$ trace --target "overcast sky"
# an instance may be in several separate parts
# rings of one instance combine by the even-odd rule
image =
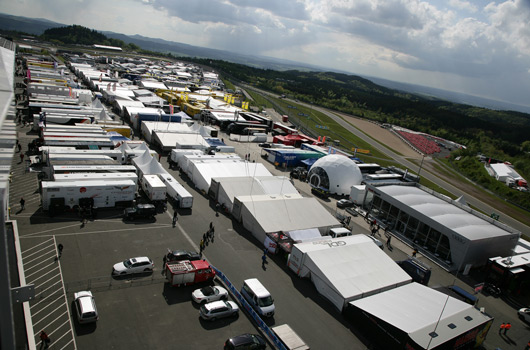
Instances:
[[[0,0],[0,11],[9,14],[43,18],[66,24],[77,24],[98,30],[140,35],[235,52],[282,58],[350,72],[361,75],[375,76],[391,80],[420,84],[530,106],[530,0],[491,1],[487,0],[325,0],[73,0]]]

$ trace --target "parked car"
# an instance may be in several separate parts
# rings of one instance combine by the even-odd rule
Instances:
[[[226,289],[222,287],[218,286],[208,286],[203,288],[197,289],[192,293],[192,300],[195,302],[200,304],[207,303],[219,300],[224,300],[228,298],[228,293]]]
[[[166,259],[168,262],[177,261],[189,260],[191,261],[196,260],[200,260],[201,256],[198,252],[194,252],[185,250],[174,250],[172,251],[168,251],[167,256],[166,254]]]
[[[519,318],[525,322],[530,324],[530,308],[521,308],[518,312],[518,314]]]
[[[124,219],[135,220],[133,219],[142,218],[154,218],[157,213],[156,207],[152,204],[138,204],[135,206],[130,208],[126,208],[124,211]]]
[[[353,207],[354,205],[354,203],[350,200],[345,199],[341,199],[337,201],[337,207],[340,208],[346,208]]]
[[[137,258],[132,258],[116,264],[113,267],[112,275],[121,275],[146,272],[150,272],[154,269],[154,264],[150,258],[146,257],[135,257]]]
[[[205,320],[215,321],[216,319],[226,317],[238,315],[239,309],[238,305],[231,301],[216,301],[202,305],[199,310],[200,312],[200,317]]]
[[[90,291],[81,291],[74,294],[74,300],[75,308],[77,319],[80,324],[96,322],[99,318],[94,298]]]
[[[269,143],[261,143],[257,146],[264,148],[270,148],[271,146],[271,144]]]
[[[266,348],[266,343],[264,339],[260,336],[255,334],[249,334],[245,334],[239,335],[226,340],[224,346],[224,350],[243,350],[252,349],[261,350]]]

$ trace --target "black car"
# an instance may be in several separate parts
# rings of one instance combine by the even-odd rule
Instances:
[[[201,256],[198,252],[194,252],[185,250],[174,250],[172,251],[168,251],[168,252],[166,256],[166,260],[169,262],[176,261],[191,260],[189,261],[196,260],[200,260]]]
[[[266,343],[264,339],[260,336],[255,334],[243,334],[226,340],[224,347],[224,350],[244,350],[265,349],[266,347]]]
[[[133,220],[139,218],[154,218],[157,213],[156,208],[153,204],[138,204],[135,206],[130,208],[126,208],[124,211],[124,218],[126,219]]]
[[[264,148],[270,148],[271,146],[271,144],[266,142],[267,143],[261,143],[257,146]]]

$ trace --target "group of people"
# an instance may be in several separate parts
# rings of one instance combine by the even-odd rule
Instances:
[[[506,335],[508,330],[512,327],[510,323],[509,322],[505,323],[503,322],[500,326],[499,330],[499,334],[501,334]]]
[[[207,232],[203,234],[203,238],[201,240],[199,244],[200,253],[201,255],[203,251],[210,241],[212,242],[210,243],[214,243],[214,237],[215,229],[213,225],[213,222],[210,222],[210,224],[209,228]]]

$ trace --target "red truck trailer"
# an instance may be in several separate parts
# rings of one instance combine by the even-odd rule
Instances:
[[[166,279],[173,286],[189,285],[210,280],[215,277],[215,272],[206,260],[200,260],[190,261],[186,260],[184,261],[170,262],[166,263],[165,268]]]

